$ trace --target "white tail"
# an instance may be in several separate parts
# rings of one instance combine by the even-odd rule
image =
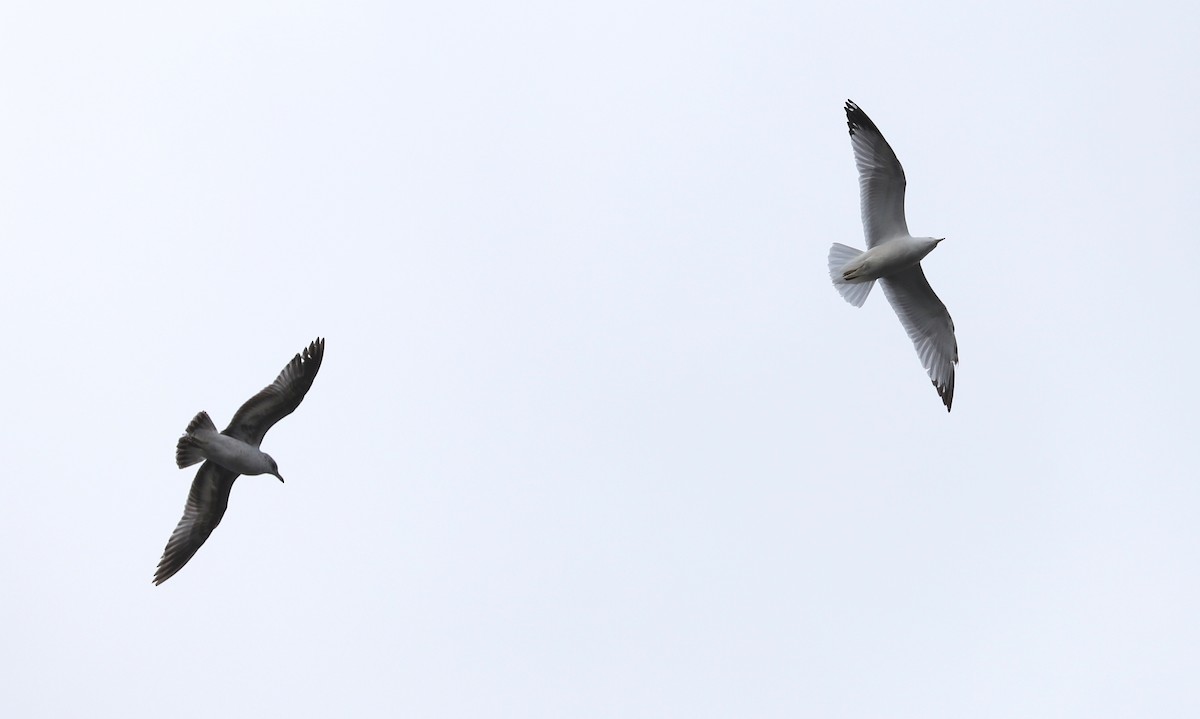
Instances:
[[[852,260],[862,254],[860,250],[837,243],[833,243],[829,253],[828,263],[830,275],[835,288],[847,302],[857,307],[863,306],[876,280],[864,282],[848,282],[842,278],[843,268]]]

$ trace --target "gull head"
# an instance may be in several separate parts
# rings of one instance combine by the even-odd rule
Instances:
[[[907,248],[904,254],[904,260],[908,263],[922,259],[933,251],[945,238],[925,237],[912,237],[906,241]]]
[[[264,453],[270,468],[266,473],[270,474],[278,478],[281,483],[285,482],[283,478],[279,473],[276,461],[271,456]]]
[[[923,255],[926,255],[933,251],[945,238],[924,237],[922,238],[916,238],[923,252]]]

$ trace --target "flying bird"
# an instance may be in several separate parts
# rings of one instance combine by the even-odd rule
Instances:
[[[947,410],[951,408],[958,354],[953,322],[945,306],[930,287],[919,262],[946,238],[911,237],[904,216],[905,173],[895,154],[877,127],[855,103],[847,99],[845,107],[852,147],[859,173],[861,212],[868,249],[864,252],[838,243],[833,244],[829,253],[828,266],[834,286],[846,301],[861,308],[877,279],[915,347],[918,355]]]
[[[203,462],[193,481],[182,517],[167,543],[153,580],[155,585],[161,584],[179,571],[196,553],[220,522],[226,510],[232,486],[239,475],[271,474],[283,482],[274,458],[259,449],[267,430],[296,409],[311,386],[321,365],[324,351],[324,340],[318,337],[303,352],[296,354],[274,381],[241,406],[226,429],[219,433],[206,412],[202,411],[194,417],[177,443],[176,459],[179,469]]]

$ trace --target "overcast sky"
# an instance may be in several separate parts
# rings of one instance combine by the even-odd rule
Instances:
[[[9,3],[0,13],[0,293],[5,338],[0,547],[4,716],[546,717],[1155,718],[1200,716],[1200,490],[1196,454],[1200,71],[1195,3],[971,3],[630,2],[238,3]],[[825,268],[831,241],[863,247],[856,173],[842,106],[851,97],[881,128],[908,172],[907,221],[914,234],[946,237],[923,267],[956,322],[961,359],[953,411],[947,414],[882,292],[856,310],[837,296]],[[264,440],[287,480],[241,478],[221,526],[183,571],[158,588],[150,580],[195,472],[174,467],[175,440],[199,409],[221,425],[315,336],[327,337],[326,359],[306,401]]]

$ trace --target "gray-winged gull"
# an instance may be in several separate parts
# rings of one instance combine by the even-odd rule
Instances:
[[[312,384],[323,359],[324,339],[318,338],[293,358],[273,382],[242,405],[226,429],[219,433],[206,412],[198,412],[177,444],[176,458],[179,469],[203,462],[192,483],[183,515],[166,546],[153,580],[157,586],[177,573],[193,556],[220,522],[226,510],[232,486],[239,475],[271,474],[283,482],[274,459],[259,449],[265,434],[271,427],[298,407]]]
[[[951,408],[958,355],[953,322],[945,306],[935,294],[925,277],[919,262],[945,238],[913,237],[909,234],[904,213],[905,177],[903,169],[895,154],[874,123],[854,102],[847,100],[845,108],[856,163],[860,176],[861,212],[868,249],[864,252],[838,243],[833,244],[829,254],[828,265],[833,284],[846,301],[857,307],[862,306],[876,280],[880,281],[885,295],[898,315],[947,410]]]

